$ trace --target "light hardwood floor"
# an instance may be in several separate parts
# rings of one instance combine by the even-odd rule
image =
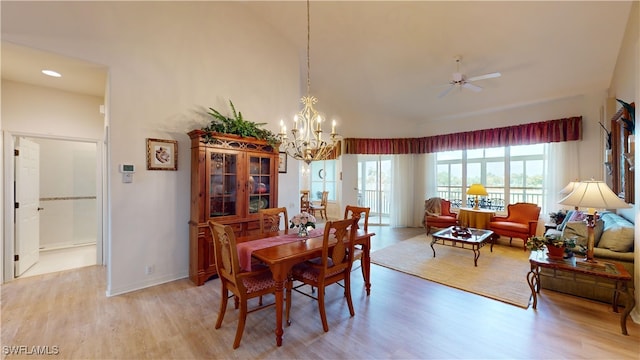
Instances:
[[[240,348],[233,350],[231,345],[235,334],[238,312],[230,303],[221,329],[214,329],[219,303],[219,282],[215,278],[199,288],[185,279],[123,295],[107,298],[105,294],[105,268],[95,266],[20,279],[2,286],[1,333],[3,358],[9,346],[48,346],[59,351],[59,355],[43,358],[86,359],[231,359],[268,358],[278,359],[427,358],[438,359],[469,358],[548,359],[552,358],[637,359],[640,351],[640,325],[628,321],[629,336],[620,335],[619,314],[612,313],[609,305],[542,290],[537,311],[517,307],[434,283],[372,264],[372,296],[366,297],[359,269],[354,269],[352,290],[356,316],[350,318],[341,288],[336,286],[327,289],[327,311],[330,330],[324,334],[315,301],[304,296],[293,296],[292,325],[285,328],[283,347],[275,347],[274,307],[249,314]],[[372,246],[375,250],[421,233],[423,229],[391,229],[387,227],[370,227],[376,234]],[[35,358],[23,352],[21,358]]]

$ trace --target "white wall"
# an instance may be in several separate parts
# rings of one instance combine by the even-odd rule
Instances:
[[[3,40],[104,65],[109,68],[109,91],[106,96],[109,127],[109,192],[110,263],[108,267],[108,294],[117,294],[187,276],[189,257],[188,221],[189,217],[190,164],[188,131],[205,126],[209,122],[201,112],[209,107],[225,112],[230,99],[247,120],[270,123],[269,129],[277,132],[279,118],[289,118],[298,106],[300,84],[298,55],[294,49],[257,18],[244,10],[241,3],[225,2],[62,2],[2,3],[2,32]],[[146,171],[145,138],[178,139],[178,171]],[[280,203],[288,205],[299,201],[296,165],[291,161],[288,173],[280,176]],[[134,163],[138,169],[131,184],[122,184],[117,165],[123,162]],[[147,265],[154,265],[155,272],[146,276],[144,270]]]
[[[40,87],[12,81],[2,80],[2,130],[22,134],[38,134],[48,137],[71,138],[93,140],[101,140],[103,136],[103,118],[98,109],[105,101],[99,97],[62,91],[50,88]]]

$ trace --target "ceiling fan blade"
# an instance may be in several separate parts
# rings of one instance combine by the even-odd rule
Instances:
[[[444,91],[439,94],[438,97],[439,98],[441,98],[447,95],[455,86],[456,85],[452,85]]]
[[[474,81],[488,79],[492,78],[496,78],[501,76],[501,73],[499,72],[496,72],[488,74],[472,77],[465,80],[469,82]]]
[[[468,83],[464,83],[463,85],[462,83],[462,87],[476,92],[480,92],[482,89],[483,88],[476,85]]]

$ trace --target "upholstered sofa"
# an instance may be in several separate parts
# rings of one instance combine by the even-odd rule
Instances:
[[[613,261],[621,264],[634,277],[634,225],[630,220],[612,212],[602,212],[594,230],[595,239],[594,256],[597,260]],[[542,288],[562,292],[604,302],[611,302],[613,291],[615,284],[611,281],[603,279],[547,269],[541,269],[540,278],[540,284]],[[576,256],[583,256],[586,247],[588,231],[585,222],[579,220],[581,214],[571,210],[567,215],[564,221],[554,229],[548,229],[545,234],[548,235],[552,234],[566,238],[575,238],[578,246],[574,250]],[[633,287],[633,281],[628,285]]]

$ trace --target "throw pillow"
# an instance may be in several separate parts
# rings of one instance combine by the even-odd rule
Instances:
[[[576,242],[576,246],[587,248],[588,230],[585,222],[581,221],[569,221],[565,226],[562,233],[562,237],[566,239],[570,239],[575,238]],[[602,220],[597,220],[594,230],[594,247],[598,246],[599,239],[600,239],[603,233],[604,223]]]
[[[598,245],[599,248],[604,248],[618,252],[631,252],[633,248],[634,238],[634,225],[618,215],[609,213],[603,216],[607,225]]]

